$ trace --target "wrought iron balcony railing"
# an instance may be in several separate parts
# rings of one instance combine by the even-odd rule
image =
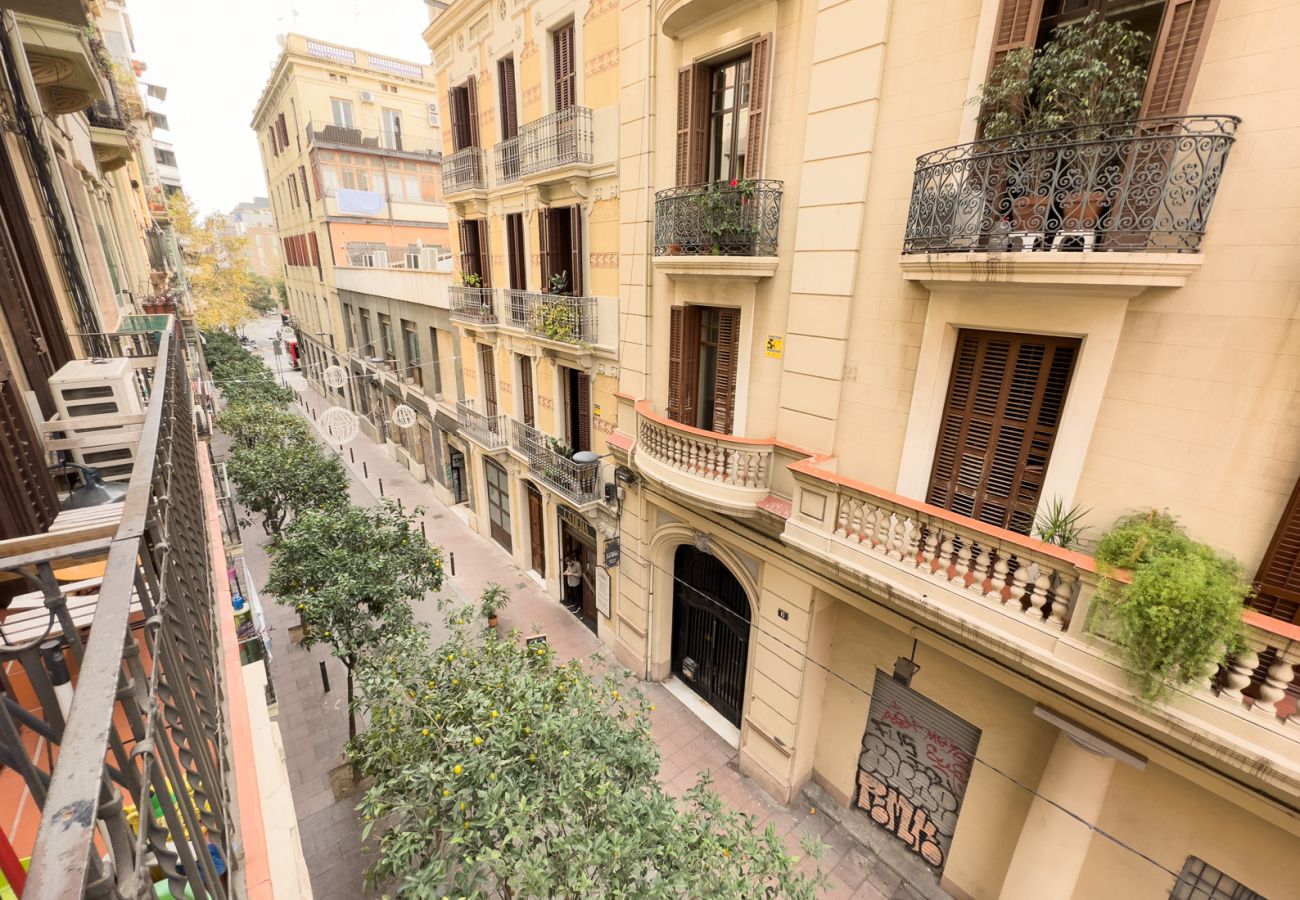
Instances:
[[[655,256],[676,255],[776,256],[783,182],[739,180],[670,188],[656,193],[655,210]]]
[[[526,176],[565,166],[591,164],[593,157],[593,138],[592,113],[589,108],[575,106],[540,118],[521,127],[518,137],[520,175]]]
[[[518,180],[521,173],[520,138],[516,137],[498,142],[493,151],[496,182],[500,184],[510,183]]]
[[[918,157],[904,244],[904,253],[1077,250],[1108,251],[1197,252],[1240,120],[1232,115],[1155,118],[1001,137],[943,149]]]
[[[543,293],[534,291],[508,290],[509,324],[522,328],[531,334],[561,343],[576,344],[594,343],[597,339],[597,321],[596,298]]]
[[[466,191],[486,189],[486,174],[483,151],[477,147],[467,147],[450,155],[443,160],[441,168],[441,181],[444,194],[452,194]]]
[[[504,414],[487,415],[476,410],[467,401],[458,401],[457,406],[457,414],[458,424],[461,432],[489,451],[505,448],[509,440],[508,419]]]
[[[512,418],[510,444],[512,450],[527,461],[531,474],[577,505],[593,502],[599,499],[599,462],[577,463],[560,452],[558,442],[538,430]]]
[[[352,148],[361,151],[406,153],[435,159],[441,155],[441,146],[429,138],[415,138],[396,131],[369,129],[332,124],[321,124],[309,123],[305,130],[309,145],[323,144]]]
[[[127,127],[119,107],[115,99],[111,101],[99,100],[93,101],[85,111],[89,125],[95,127],[125,131]]]
[[[445,247],[417,245],[395,246],[363,242],[350,242],[345,245],[348,266],[359,268],[395,268],[399,269],[437,271],[439,260],[449,260],[449,250]]]
[[[449,288],[450,314],[453,319],[484,325],[495,325],[497,321],[494,292],[491,288],[472,287],[461,285],[454,285]]]
[[[50,534],[8,542],[0,548],[0,571],[21,591],[1,615],[0,659],[6,676],[0,707],[1,797],[21,803],[25,791],[40,815],[24,897],[151,896],[151,870],[160,870],[173,896],[226,898],[235,894],[237,878],[220,875],[218,865],[234,866],[236,846],[227,782],[230,759],[211,557],[190,386],[176,333],[170,323],[161,331],[147,411],[136,428],[137,454],[124,503],[90,510],[99,524],[61,529],[57,520]]]

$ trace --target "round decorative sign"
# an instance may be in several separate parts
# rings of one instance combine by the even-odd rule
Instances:
[[[348,377],[347,370],[340,366],[336,365],[331,365],[324,369],[322,375],[325,384],[334,389],[343,387],[347,381]]]
[[[350,411],[341,407],[331,407],[321,414],[318,421],[320,427],[330,442],[337,444],[345,444],[356,438],[359,431],[359,425],[357,417]]]
[[[281,327],[278,331],[278,334],[281,339],[285,341],[293,341],[297,339],[296,331],[291,327],[286,325]]]
[[[392,411],[392,420],[394,424],[401,428],[406,429],[412,427],[416,422],[416,414],[414,409],[404,403],[395,407]]]

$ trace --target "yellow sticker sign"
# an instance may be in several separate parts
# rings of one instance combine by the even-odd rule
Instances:
[[[769,335],[766,340],[765,351],[767,357],[778,359],[782,357],[784,340],[783,336],[779,336]]]

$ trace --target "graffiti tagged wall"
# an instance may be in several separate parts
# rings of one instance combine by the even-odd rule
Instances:
[[[857,803],[876,823],[890,832],[936,870],[944,867],[981,734],[980,730],[882,672],[877,670],[859,764]]]

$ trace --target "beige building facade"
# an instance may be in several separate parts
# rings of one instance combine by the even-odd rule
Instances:
[[[265,278],[282,278],[284,273],[279,240],[268,197],[255,197],[252,201],[240,202],[226,216],[231,232],[246,239],[244,254],[250,270]]]
[[[444,104],[444,173],[457,275],[451,294],[464,388],[459,437],[479,525],[582,614],[621,661],[648,679],[664,680],[738,747],[742,769],[784,801],[807,789],[911,853],[918,873],[958,897],[1007,897],[1290,896],[1294,879],[1283,864],[1300,850],[1297,582],[1293,556],[1300,454],[1297,383],[1298,204],[1288,177],[1300,135],[1294,56],[1300,4],[1203,0],[882,2],[458,2],[434,14],[426,34]],[[1168,508],[1196,538],[1236,557],[1261,586],[1246,619],[1249,649],[1155,707],[1137,702],[1113,646],[1087,626],[1099,575],[1093,558],[1030,538],[1036,516],[1055,503],[1084,507],[1094,536],[1130,510]],[[1122,19],[1148,37],[1147,80],[1136,120],[1089,132],[1063,130],[1032,166],[1032,188],[1007,173],[1027,170],[1024,142],[979,139],[977,97],[993,62],[1015,48],[1039,46],[1089,13]],[[590,376],[592,460],[572,453],[570,423],[565,371]],[[561,313],[593,297],[593,338],[573,339]],[[588,491],[576,497],[551,487],[586,466]],[[578,552],[573,593],[565,576],[581,530],[593,553]],[[617,298],[615,328],[603,316],[605,292]],[[591,162],[580,147],[590,109]]]

